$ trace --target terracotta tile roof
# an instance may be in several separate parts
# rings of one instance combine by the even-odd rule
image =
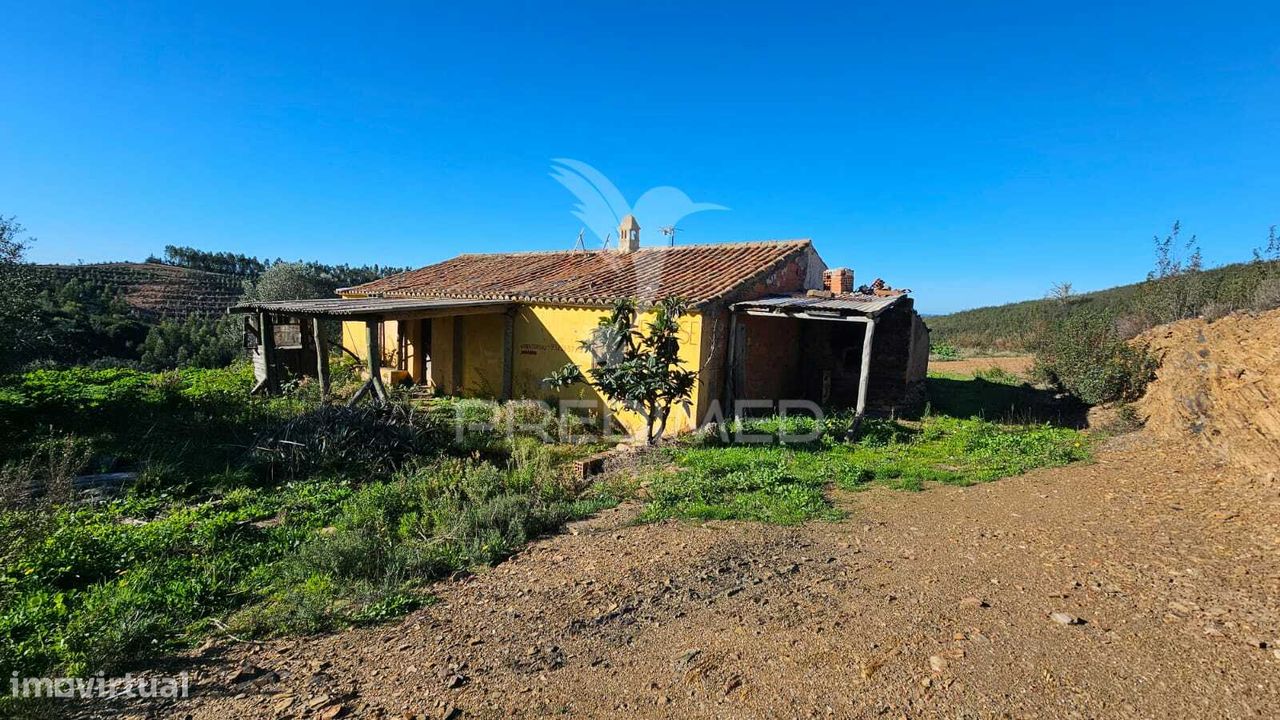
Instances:
[[[678,296],[696,305],[720,298],[810,248],[810,240],[792,240],[642,248],[626,255],[615,250],[465,254],[446,261],[338,291],[343,294],[391,297],[442,297],[514,300],[572,304],[607,305],[620,298],[655,298]]]

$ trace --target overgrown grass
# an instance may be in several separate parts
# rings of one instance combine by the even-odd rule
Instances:
[[[305,385],[286,398],[250,399],[246,369],[146,375],[128,370],[35,372],[0,382],[0,434],[21,447],[6,446],[0,476],[5,487],[41,477],[47,489],[41,497],[11,498],[0,514],[0,677],[17,669],[23,676],[110,672],[223,632],[252,636],[321,631],[392,618],[431,600],[426,582],[497,562],[533,538],[618,501],[630,489],[624,481],[582,489],[564,481],[560,465],[597,447],[548,444],[535,436],[454,435],[453,419],[541,426],[547,418],[537,407],[440,400],[418,411],[318,408]],[[668,450],[674,469],[650,477],[643,518],[738,519],[787,524],[840,517],[826,495],[832,485],[855,489],[874,484],[917,490],[925,481],[971,483],[1083,458],[1088,448],[1077,433],[1040,426],[1006,427],[984,421],[934,417],[917,424],[866,421],[856,443],[845,443],[852,418],[837,415],[821,422],[805,417],[753,419],[727,430],[789,441],[749,444],[712,438]],[[98,502],[75,502],[69,479],[83,469],[101,470],[135,468],[142,474],[122,497]]]
[[[547,453],[535,444],[505,468],[459,459],[443,460],[406,472],[390,482],[365,485],[340,505],[330,525],[304,542],[277,570],[266,603],[252,606],[238,616],[236,626],[255,635],[289,632],[314,632],[348,624],[380,620],[416,606],[427,598],[421,592],[422,582],[504,559],[533,538],[617,501],[607,496],[579,497],[575,489],[557,480]]]
[[[877,420],[864,421],[856,443],[841,442],[848,427],[849,418],[835,418],[822,424],[820,438],[798,446],[775,444],[748,444],[683,448],[672,452],[677,470],[659,473],[649,482],[649,501],[642,518],[738,519],[793,524],[812,519],[831,519],[840,516],[823,492],[830,483],[850,491],[877,485],[906,490],[921,490],[927,482],[967,485],[1023,473],[1034,468],[1061,465],[1089,458],[1088,440],[1078,431],[1044,425],[1000,425],[986,420],[931,416],[916,424]],[[798,434],[807,430],[802,422],[772,418],[750,421],[750,433]]]
[[[586,492],[560,481],[559,464],[591,448],[562,448],[524,437],[477,436],[455,446],[449,402],[419,413],[399,406],[381,410],[317,407],[315,394],[302,384],[288,398],[249,398],[249,374],[243,367],[225,370],[154,374],[125,370],[38,371],[0,382],[0,433],[21,447],[6,446],[0,474],[6,488],[38,481],[46,488],[34,497],[6,494],[0,513],[0,675],[81,675],[121,668],[222,632],[262,635],[328,629],[391,618],[428,601],[424,582],[502,559],[533,537],[618,500],[604,491]],[[135,469],[141,474],[122,497],[101,502],[74,501],[68,484],[77,471]]]

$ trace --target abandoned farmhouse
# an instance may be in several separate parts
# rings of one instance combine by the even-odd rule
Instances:
[[[620,228],[618,249],[460,255],[450,260],[342,290],[334,299],[242,303],[230,311],[250,315],[260,384],[274,388],[285,368],[327,379],[327,352],[319,322],[342,322],[342,345],[373,369],[366,391],[379,396],[387,384],[410,382],[443,394],[473,397],[603,401],[585,384],[553,390],[542,381],[569,361],[590,368],[590,354],[580,347],[615,301],[631,298],[641,303],[676,296],[689,303],[690,312],[681,319],[680,354],[684,366],[699,373],[689,406],[673,410],[667,432],[690,431],[717,409],[728,416],[735,402],[795,399],[877,413],[902,412],[921,405],[928,358],[928,330],[906,292],[886,289],[881,282],[855,290],[851,269],[828,269],[808,239],[640,248],[637,219],[627,215]],[[624,410],[614,416],[630,432],[644,424]]]

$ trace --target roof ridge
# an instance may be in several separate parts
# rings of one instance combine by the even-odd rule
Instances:
[[[663,251],[669,251],[685,249],[725,248],[732,247],[778,245],[811,245],[813,241],[809,238],[791,238],[789,239],[777,239],[755,240],[659,246],[642,246],[634,252]],[[504,252],[466,252],[453,256],[454,258],[473,257],[527,255],[582,254],[618,253],[617,249],[611,249],[567,250],[523,250]]]

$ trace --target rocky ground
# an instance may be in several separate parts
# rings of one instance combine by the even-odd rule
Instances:
[[[1043,471],[970,488],[932,487],[918,494],[877,489],[834,497],[848,519],[787,528],[741,523],[632,525],[633,509],[619,508],[542,541],[488,572],[437,586],[440,602],[391,625],[319,637],[259,644],[230,643],[193,654],[182,667],[194,672],[195,697],[176,703],[97,709],[101,714],[193,718],[428,717],[1016,717],[1250,718],[1280,716],[1280,499],[1274,486],[1249,481],[1183,448],[1132,434],[1109,442],[1095,463]]]

